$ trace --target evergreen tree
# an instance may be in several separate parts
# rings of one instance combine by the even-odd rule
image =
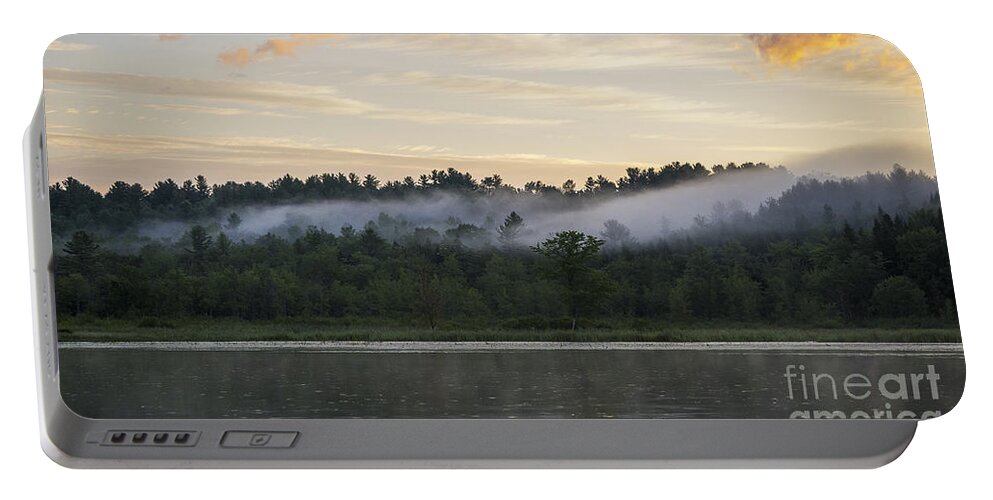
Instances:
[[[592,263],[605,242],[592,236],[576,231],[562,231],[533,247],[533,251],[545,257],[551,264],[549,275],[558,281],[566,298],[573,329],[575,329],[580,315],[591,311],[603,297],[614,288],[613,284],[603,272],[593,268]]]
[[[498,239],[503,245],[510,246],[514,246],[518,244],[518,240],[523,234],[525,227],[523,219],[516,211],[512,211],[505,219],[503,224],[497,228],[498,235]]]
[[[71,240],[65,243],[63,251],[70,257],[67,263],[70,272],[75,272],[85,277],[93,274],[96,263],[99,246],[93,239],[90,234],[84,231],[76,231],[73,235]]]
[[[208,258],[208,253],[211,247],[212,242],[212,238],[203,226],[198,225],[194,225],[188,234],[190,241],[191,247],[185,250],[189,253],[190,267],[194,274],[199,275],[205,275]]]

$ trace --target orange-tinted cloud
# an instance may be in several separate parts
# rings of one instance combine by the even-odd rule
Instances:
[[[909,60],[889,42],[872,36],[852,34],[781,34],[777,35],[749,35],[760,58],[769,65],[788,68],[796,70],[802,67],[823,79],[833,79],[846,85],[856,82],[865,85],[901,89],[906,96],[917,96],[921,94],[920,81]]]
[[[219,55],[219,61],[227,65],[243,66],[253,61],[253,54],[248,48],[240,48],[225,52]]]
[[[864,40],[866,36],[854,34],[769,34],[765,35],[751,35],[750,37],[759,55],[766,61],[773,64],[789,67],[797,67],[805,61],[813,57],[827,54],[839,49],[850,47]]]
[[[243,47],[221,53],[218,58],[220,62],[228,65],[243,66],[255,62],[279,57],[294,56],[299,47],[314,45],[324,40],[338,36],[327,34],[296,34],[283,38],[272,38],[268,39],[253,50]]]
[[[158,40],[162,42],[169,42],[178,41],[186,37],[182,34],[158,34]]]
[[[883,84],[892,87],[898,87],[903,89],[905,94],[909,96],[920,96],[922,92],[919,78],[909,59],[897,48],[881,39],[877,39],[877,43],[866,44],[844,61],[841,67],[848,78],[868,83]]]

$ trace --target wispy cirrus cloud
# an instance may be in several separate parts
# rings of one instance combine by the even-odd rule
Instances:
[[[445,147],[426,145],[402,145],[394,148],[399,151],[415,153],[432,153],[447,152],[451,150],[451,148]]]
[[[60,39],[53,42],[47,47],[49,51],[63,52],[64,51],[80,51],[93,49],[95,46],[91,44],[87,44],[81,43],[64,41]]]
[[[147,184],[166,177],[185,178],[206,172],[225,172],[226,178],[212,178],[213,182],[257,180],[263,175],[275,176],[286,172],[303,177],[319,172],[340,171],[361,173],[374,172],[383,179],[398,179],[430,170],[454,167],[480,176],[498,172],[509,182],[520,185],[537,177],[536,171],[547,173],[546,181],[561,177],[580,178],[595,174],[619,175],[627,167],[640,165],[629,162],[614,162],[555,156],[537,153],[453,154],[443,150],[420,150],[415,146],[406,151],[391,152],[339,146],[322,141],[267,137],[190,137],[139,135],[101,135],[58,131],[49,134],[48,139],[52,146],[53,163],[52,178],[57,179],[70,175],[98,187],[105,187],[114,182],[126,166],[140,160],[143,167],[140,171],[129,171],[128,178]]]
[[[382,108],[369,113],[364,116],[372,119],[402,121],[428,125],[445,124],[461,124],[523,126],[556,126],[571,122],[567,119],[526,117],[437,110],[429,109],[397,108]]]
[[[729,145],[715,146],[710,148],[715,150],[736,152],[755,153],[780,153],[803,154],[815,153],[817,151],[809,147],[797,146],[769,145],[759,145],[753,144],[751,145]]]
[[[68,157],[73,156],[73,151],[94,153],[102,157],[118,153],[122,157],[219,160],[237,158],[239,162],[274,162],[285,163],[286,158],[307,159],[311,163],[328,165],[327,160],[336,158],[351,161],[360,157],[387,159],[395,164],[395,160],[411,161],[415,160],[445,162],[461,161],[478,162],[525,162],[540,161],[548,164],[567,165],[585,164],[594,165],[627,165],[620,162],[616,163],[554,156],[536,153],[472,154],[450,154],[448,149],[428,146],[406,146],[402,152],[386,152],[339,146],[318,139],[310,140],[274,137],[194,137],[147,135],[109,135],[54,133],[49,139],[55,145],[66,147],[61,151]]]
[[[244,113],[259,112],[251,108],[263,108],[269,112],[285,113],[287,109],[302,113],[316,113],[352,116],[381,120],[403,121],[424,124],[442,124],[455,123],[489,125],[532,125],[539,126],[560,125],[569,121],[555,118],[520,117],[434,109],[399,108],[343,97],[333,87],[268,81],[210,80],[116,73],[108,73],[52,68],[45,70],[46,85],[56,84],[110,91],[203,100],[210,103],[227,103],[249,107]],[[187,110],[194,112],[213,112],[221,114],[215,105]]]
[[[294,34],[286,37],[276,38],[270,38],[254,48],[244,47],[239,47],[223,52],[217,57],[222,64],[237,66],[243,66],[256,62],[268,60],[280,57],[295,56],[298,48],[314,45],[324,41],[340,37],[340,35],[324,34]]]
[[[257,109],[236,108],[228,107],[208,106],[177,104],[145,104],[145,108],[157,111],[184,113],[192,113],[222,116],[253,115],[287,118],[295,116],[289,114]]]
[[[540,69],[548,71],[577,71],[619,69],[642,67],[697,68],[727,64],[728,58],[738,51],[736,36],[719,36],[615,34],[564,35],[546,34],[503,34],[483,35],[461,34],[412,34],[408,35],[350,35],[342,42],[352,47],[416,53],[441,53],[462,58],[473,65],[509,69]]]
[[[634,133],[629,135],[632,139],[659,141],[699,142],[713,141],[713,137],[687,137],[678,135],[663,133]]]
[[[420,71],[392,74],[380,73],[367,76],[364,80],[370,83],[382,85],[418,85],[448,92],[452,91],[498,99],[508,99],[534,101],[569,107],[613,111],[668,111],[692,109],[714,109],[720,105],[701,101],[685,100],[658,93],[639,92],[611,86],[592,86],[556,84],[546,82],[480,75],[466,75],[462,74],[444,75]]]
[[[612,86],[596,86],[568,85],[481,75],[446,75],[418,71],[399,73],[380,73],[369,75],[362,80],[373,85],[417,85],[448,93],[454,92],[493,99],[522,101],[530,103],[539,103],[558,108],[565,113],[582,110],[631,114],[632,120],[648,118],[661,122],[686,123],[700,123],[738,127],[789,130],[805,130],[812,129],[881,131],[880,127],[869,123],[853,120],[790,120],[768,114],[739,109],[732,104],[686,99],[660,93],[644,92]]]
[[[93,88],[108,91],[204,99],[221,102],[227,102],[265,106],[287,107],[336,114],[360,114],[373,108],[369,104],[339,96],[332,87],[306,85],[281,82],[255,82],[224,80],[210,80],[144,75],[71,70],[58,68],[48,68],[44,72],[47,85],[53,83]]]

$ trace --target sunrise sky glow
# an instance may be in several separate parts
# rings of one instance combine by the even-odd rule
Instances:
[[[799,173],[818,171],[841,176],[888,169],[895,163],[934,173],[920,80],[900,50],[876,37],[851,35],[74,35],[54,41],[45,58],[45,97],[52,183],[71,175],[102,190],[117,179],[146,184],[169,177],[180,180],[203,173],[211,182],[269,180],[287,173],[302,177],[324,172],[371,173],[385,180],[419,175],[431,169],[454,167],[481,177],[496,173],[515,186],[536,178],[554,184],[598,174],[619,177],[626,167],[661,165],[675,161],[718,163],[753,161],[782,164]]]

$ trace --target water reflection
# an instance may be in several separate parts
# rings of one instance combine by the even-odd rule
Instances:
[[[957,353],[846,353],[719,350],[637,351],[587,350],[395,353],[278,351],[190,351],[64,348],[60,352],[62,391],[68,405],[82,415],[95,418],[175,417],[180,418],[336,418],[344,417],[395,418],[787,418],[796,410],[838,410],[846,413],[888,405],[894,416],[900,411],[948,411],[960,397],[965,374],[964,359]],[[803,401],[797,388],[790,400],[783,369],[788,365],[804,365],[808,373],[830,373],[840,385],[846,374],[859,373],[874,381],[886,373],[923,373],[931,363],[940,374],[941,399],[887,399],[877,393],[863,401],[845,397]]]

